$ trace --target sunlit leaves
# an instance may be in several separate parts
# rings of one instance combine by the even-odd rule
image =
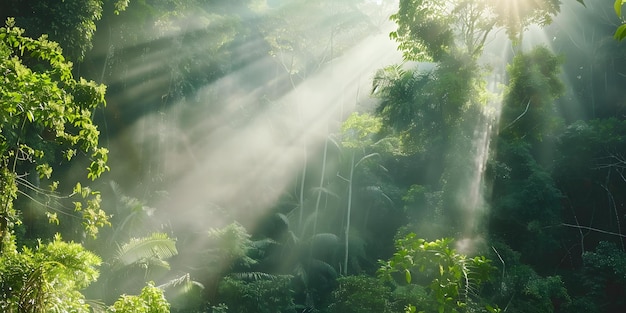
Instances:
[[[403,51],[405,59],[410,60],[426,61],[439,60],[444,54],[448,52],[450,47],[453,43],[454,37],[453,31],[450,26],[452,22],[452,16],[448,14],[445,1],[411,0],[402,0],[399,5],[399,9],[397,13],[389,17],[398,24],[398,29],[389,36],[400,43],[399,49]]]
[[[2,296],[0,296],[0,303],[5,312],[70,312],[85,313],[90,312],[83,295],[78,291],[87,287],[98,278],[99,273],[97,269],[101,262],[100,258],[83,248],[80,244],[63,242],[58,234],[52,242],[46,244],[40,243],[36,249],[24,248],[22,252],[12,251],[7,251],[0,256],[0,285]]]
[[[620,41],[624,39],[626,36],[626,24],[621,24],[616,30],[614,36],[615,39]]]
[[[342,143],[344,147],[351,148],[363,148],[371,145],[374,141],[376,135],[380,130],[382,126],[382,120],[378,117],[365,113],[361,114],[357,113],[353,113],[342,125]]]
[[[488,279],[493,268],[489,260],[482,256],[471,258],[457,252],[451,246],[452,240],[447,238],[430,241],[417,238],[416,234],[412,233],[395,241],[396,251],[388,261],[380,261],[381,265],[377,273],[382,279],[400,284],[410,284],[415,281],[430,281],[429,287],[431,296],[434,302],[428,305],[430,309],[440,312],[453,312],[467,305],[471,297],[476,296],[475,288]],[[403,278],[404,282],[397,282],[398,273]]]
[[[561,1],[557,0],[508,0],[506,1],[490,1],[494,8],[494,11],[498,18],[498,24],[504,26],[510,38],[518,40],[522,32],[531,24],[536,24],[540,26],[551,24],[553,16],[559,13],[560,9]]]
[[[53,174],[53,166],[60,163],[57,159],[61,154],[67,162],[80,153],[91,157],[91,163],[88,169],[87,177],[93,180],[109,169],[106,164],[108,151],[98,146],[99,131],[91,119],[93,109],[104,104],[105,87],[83,79],[75,80],[71,74],[72,64],[64,58],[58,44],[48,40],[44,35],[37,40],[23,36],[23,30],[14,26],[14,20],[8,19],[6,27],[0,28],[0,71],[5,75],[0,86],[0,119],[3,123],[0,127],[0,166],[15,169],[33,166],[40,178],[51,179]],[[83,223],[90,235],[95,235],[97,228],[108,224],[106,215],[99,207],[99,197],[96,193],[89,196],[83,195],[84,203],[76,206],[83,214]],[[55,192],[59,186],[59,182],[51,183],[50,192]],[[9,213],[0,211],[0,216]],[[35,189],[44,194],[43,189]]]
[[[620,41],[626,38],[626,24],[623,23],[622,8],[623,6],[626,1],[624,0],[615,0],[614,5],[614,10],[618,18],[622,19],[622,25],[618,26],[614,34],[614,39]],[[582,4],[584,5],[583,0],[576,0],[578,1]]]
[[[136,296],[134,295],[123,295],[106,311],[112,313],[170,313],[170,306],[166,299],[162,290],[154,286],[154,283],[149,282],[147,286],[143,288],[140,294]]]
[[[615,0],[614,5],[614,10],[617,16],[621,18],[622,16],[622,12],[621,12],[623,4],[626,3],[626,1],[622,0]]]

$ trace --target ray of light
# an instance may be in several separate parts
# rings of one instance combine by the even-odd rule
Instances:
[[[350,112],[358,102],[367,102],[369,86],[375,70],[389,64],[400,61],[400,54],[384,32],[370,36],[279,99],[260,101],[265,95],[265,86],[251,86],[246,82],[258,70],[253,64],[221,79],[199,91],[195,96],[195,103],[180,102],[163,111],[142,118],[116,144],[125,146],[124,155],[138,155],[137,162],[149,156],[158,159],[152,170],[156,174],[160,171],[169,196],[156,206],[165,208],[174,223],[184,224],[197,230],[223,224],[208,212],[207,208],[217,205],[223,207],[246,223],[253,223],[254,219],[273,205],[289,183],[296,177],[304,159],[303,144],[316,148],[327,134],[327,124],[337,131],[341,111]],[[268,80],[267,85],[276,83]],[[134,151],[127,150],[134,146]]]

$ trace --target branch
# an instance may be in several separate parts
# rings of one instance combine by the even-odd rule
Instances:
[[[607,231],[599,229],[586,226],[579,225],[575,225],[564,223],[559,224],[562,226],[563,226],[581,229],[584,229],[597,232],[606,234],[611,235],[617,236],[622,238],[626,238],[626,235],[625,235],[618,233]]]
[[[523,113],[521,114],[514,120],[505,127],[504,126],[503,130],[509,128],[511,126],[521,118],[528,112],[529,106],[531,102],[530,98],[525,109]]]

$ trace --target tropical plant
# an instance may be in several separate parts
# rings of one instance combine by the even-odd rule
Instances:
[[[428,287],[429,300],[425,303],[411,303],[416,307],[425,311],[450,312],[464,312],[472,310],[472,306],[476,306],[475,302],[480,302],[480,285],[489,280],[493,267],[490,260],[481,255],[471,258],[459,253],[451,247],[452,240],[448,238],[436,240],[431,242],[418,238],[413,232],[397,240],[395,244],[397,250],[388,261],[380,261],[381,266],[377,273],[380,278],[398,285],[411,284],[423,284]]]
[[[122,295],[112,306],[108,308],[107,312],[114,313],[170,313],[170,306],[165,298],[162,290],[154,286],[154,283],[150,282],[147,286],[142,289],[140,294],[135,296],[133,295]]]
[[[94,254],[84,249],[82,245],[71,242],[64,242],[58,234],[52,242],[44,244],[40,241],[38,246],[33,249],[25,247],[19,252],[15,249],[6,249],[0,256],[0,307],[4,312],[11,313],[77,312],[91,312],[85,298],[79,291],[88,286],[98,278],[99,272],[97,268],[101,262],[100,258]]]
[[[148,236],[136,238],[132,238],[126,243],[119,245],[117,249],[107,262],[102,270],[103,274],[103,279],[97,283],[99,288],[94,288],[94,291],[104,292],[104,300],[108,302],[118,298],[121,294],[136,291],[150,281],[158,280],[162,280],[171,268],[167,260],[178,254],[175,241],[166,234],[162,233],[154,233]],[[193,282],[187,279],[187,275],[182,276],[171,280],[162,285],[163,289],[170,287],[183,286],[183,289],[190,289]]]
[[[251,313],[255,312],[264,313],[296,313],[295,306],[293,299],[293,291],[291,287],[291,276],[272,276],[274,275],[259,279],[243,280],[228,276],[224,277],[219,286],[219,291],[220,301],[227,306],[229,312],[240,313]]]
[[[337,280],[338,285],[332,294],[332,301],[328,308],[329,312],[334,313],[350,313],[354,312],[369,313],[380,313],[391,312],[390,303],[391,292],[389,287],[384,285],[382,281],[370,276],[358,275],[360,276],[346,276],[342,277]]]

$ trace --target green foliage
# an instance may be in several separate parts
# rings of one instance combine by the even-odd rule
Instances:
[[[494,295],[494,301],[502,306],[504,312],[525,312],[529,313],[534,312],[561,312],[570,305],[571,299],[569,294],[561,277],[556,275],[552,276],[541,276],[530,266],[523,263],[520,259],[520,253],[513,250],[508,246],[497,240],[493,240],[493,248],[501,262],[500,275],[500,279],[493,279],[494,285],[499,287]]]
[[[131,265],[144,264],[145,267],[150,264],[157,265],[169,268],[169,265],[164,261],[178,254],[175,244],[175,240],[171,239],[167,234],[161,233],[154,233],[148,237],[136,238],[132,238],[131,240],[120,247],[113,258],[113,269],[118,270],[123,267]]]
[[[472,298],[478,297],[479,288],[482,283],[490,279],[490,275],[493,268],[490,261],[483,256],[471,258],[458,253],[451,247],[452,239],[441,239],[431,242],[418,238],[412,233],[396,241],[396,253],[387,261],[381,261],[381,266],[378,272],[379,277],[387,281],[397,282],[399,280],[407,284],[416,283],[426,283],[429,289],[430,303],[422,304],[415,304],[440,312],[458,312],[465,311]]]
[[[584,266],[581,273],[581,283],[584,288],[584,297],[602,312],[618,312],[626,309],[626,302],[619,291],[626,289],[626,253],[618,248],[615,244],[607,242],[600,242],[594,251],[588,251],[583,254],[583,258]]]
[[[554,100],[563,94],[564,87],[559,76],[562,59],[551,52],[548,48],[540,46],[527,53],[519,54],[513,59],[513,63],[507,67],[510,78],[504,97],[504,105],[501,120],[501,136],[520,138],[528,136],[539,141],[552,133],[560,125],[555,113]]]
[[[355,312],[370,313],[381,313],[390,312],[390,305],[389,301],[390,295],[390,289],[379,280],[374,277],[362,276],[348,276],[342,277],[337,280],[338,286],[333,292],[332,297],[332,302],[329,306],[328,310],[332,313],[350,313]]]
[[[151,281],[147,286],[142,289],[140,295],[136,296],[130,295],[122,295],[112,306],[108,308],[107,312],[114,313],[170,313],[170,306],[165,297],[162,290],[154,286],[154,285]]]
[[[616,28],[614,35],[614,38],[619,41],[623,40],[626,36],[626,24],[622,24]],[[622,18],[622,8],[624,4],[626,1],[622,0],[615,0],[614,5],[614,10],[616,14],[619,18]]]
[[[391,33],[391,38],[400,42],[399,49],[403,52],[405,59],[409,60],[428,61],[437,61],[442,57],[449,52],[450,47],[453,43],[454,35],[451,25],[453,21],[453,17],[447,14],[448,9],[445,1],[402,0],[399,5],[399,11],[390,18],[398,24],[398,29]]]
[[[55,193],[60,183],[52,182],[47,190],[32,184],[28,179],[28,169],[34,167],[42,179],[50,179],[53,172],[53,165],[63,161],[59,154],[68,161],[81,150],[91,161],[87,171],[87,177],[93,180],[109,169],[106,164],[108,150],[98,146],[98,130],[91,118],[94,109],[104,104],[105,86],[81,79],[76,81],[71,75],[71,63],[65,60],[58,45],[50,41],[44,36],[37,40],[23,36],[23,30],[14,26],[13,19],[8,19],[6,27],[0,28],[0,72],[4,73],[0,91],[0,167],[2,171],[3,184],[8,192],[3,197],[0,212],[2,219],[6,218],[12,223],[16,222],[11,203],[19,195],[25,195],[24,189],[56,199],[61,198]],[[95,236],[99,228],[108,225],[108,217],[100,208],[100,196],[98,192],[77,185],[74,194],[80,194],[82,199],[75,201],[75,210],[82,214],[83,225],[89,235]],[[1,225],[0,231],[4,239],[11,229],[8,225]]]
[[[347,148],[354,149],[362,149],[369,146],[375,142],[375,138],[382,126],[382,122],[380,118],[366,113],[360,114],[356,112],[350,115],[342,125],[342,145]]]
[[[529,143],[518,140],[509,141],[499,140],[497,148],[496,164],[492,165],[494,180],[492,211],[490,218],[490,230],[493,235],[504,237],[512,248],[521,252],[525,262],[538,266],[548,268],[559,261],[558,256],[553,253],[559,246],[559,229],[550,227],[561,223],[561,201],[563,196],[548,172],[535,160]]]
[[[426,151],[442,138],[442,113],[439,99],[435,92],[437,78],[435,73],[431,71],[423,72],[416,70],[405,70],[399,65],[392,65],[377,71],[374,77],[372,89],[372,95],[381,100],[375,112],[382,118],[384,132],[395,136],[399,142],[395,144],[396,149],[405,154],[412,154]]]
[[[491,1],[492,9],[497,18],[497,24],[505,28],[510,38],[514,40],[521,40],[522,33],[529,25],[534,24],[541,26],[549,25],[552,21],[553,16],[557,15],[560,11],[561,1],[557,0],[517,0],[513,1]],[[583,0],[576,0],[580,2]]]
[[[237,279],[227,276],[220,282],[218,290],[220,301],[224,303],[228,308],[228,312],[239,313],[295,313],[295,306],[293,300],[293,291],[290,286],[291,276],[279,276],[269,280],[264,279],[260,280],[246,281]]]
[[[80,291],[96,280],[99,274],[97,268],[101,262],[100,258],[85,249],[80,244],[63,242],[58,234],[51,243],[44,244],[40,242],[37,248],[33,249],[23,248],[22,252],[14,251],[4,251],[0,256],[0,307],[5,312],[35,313],[44,312],[90,312],[89,307]]]
[[[0,12],[0,20],[9,17],[14,17],[20,27],[25,28],[29,37],[38,37],[45,34],[52,40],[58,43],[63,49],[67,57],[74,62],[82,61],[93,45],[92,41],[96,32],[96,23],[103,17],[103,7],[110,4],[114,14],[119,14],[128,7],[130,0],[69,0],[54,2],[36,0],[27,2],[21,1],[7,1],[11,4],[3,6],[3,12]]]
[[[289,75],[293,88],[297,78],[304,79],[321,68],[321,66],[339,56],[361,39],[375,31],[375,27],[363,12],[363,5],[357,6],[355,1],[331,1],[327,0],[313,1],[305,1],[300,0],[288,2],[273,11],[268,17],[263,19],[259,26],[264,40],[269,46],[269,53],[277,63],[281,71],[285,71]]]
[[[237,222],[234,222],[220,229],[212,228],[209,232],[209,238],[211,241],[211,249],[210,247],[211,258],[218,264],[222,264],[219,266],[233,266],[233,262],[238,262],[247,267],[257,262],[248,256],[248,252],[252,249],[253,242],[250,238],[251,236],[243,226]]]
[[[518,39],[525,28],[531,24],[547,25],[551,22],[551,18],[559,12],[561,2],[557,0],[547,0],[535,1],[527,0],[513,1],[465,0],[459,1],[424,0],[400,0],[398,12],[390,17],[398,24],[398,29],[390,34],[391,38],[399,42],[399,48],[403,53],[405,60],[428,61],[438,62],[447,56],[460,53],[470,56],[474,59],[478,58],[482,54],[485,43],[489,35],[497,26],[504,27],[507,31],[511,39]]]

